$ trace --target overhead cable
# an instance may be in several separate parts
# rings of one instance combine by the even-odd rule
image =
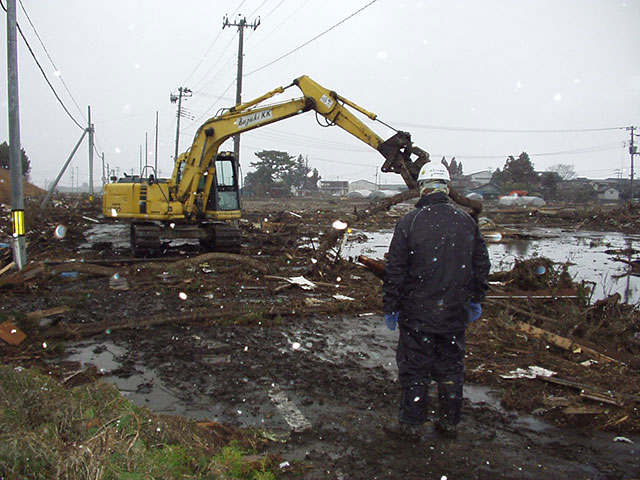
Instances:
[[[20,1],[20,5],[26,17],[42,47],[51,64],[54,68],[56,73],[65,89],[84,120],[87,121],[87,119],[84,114],[82,110],[78,104],[75,99],[63,78],[60,70],[55,64],[44,43],[30,17],[23,4],[22,0],[18,0]]]
[[[272,28],[270,32],[260,37],[260,43],[264,45],[264,41],[268,38],[274,33],[280,30],[282,26],[291,18],[294,16],[309,3],[310,0],[307,0],[299,6],[281,22],[279,24]],[[265,20],[270,14],[284,2],[283,0],[262,19]],[[249,33],[247,38],[250,39],[255,32],[255,30],[251,30]],[[248,52],[253,51],[250,49],[246,51]]]
[[[201,87],[200,86],[201,84],[215,67],[220,66],[220,62],[222,57],[226,52],[234,41],[236,36],[239,32],[235,32],[226,45],[220,54],[209,69],[193,86],[193,88],[197,88],[204,89],[209,85],[223,72],[227,72],[226,66],[236,57],[232,56],[219,68],[217,73],[211,78]]]
[[[83,126],[75,119],[66,106],[49,80],[42,66],[38,60],[34,52],[21,29],[18,23],[16,22],[17,28],[31,55],[39,69],[45,80],[55,96],[58,101],[64,110],[71,119],[80,129],[85,130],[85,127]],[[0,0],[0,4],[6,13],[7,10],[2,0]]]
[[[281,0],[278,4],[263,17],[263,20],[267,18],[284,3],[285,0]]]
[[[417,124],[397,122],[389,122],[395,125],[406,127],[438,130],[457,131],[472,132],[495,133],[576,133],[587,132],[608,131],[625,129],[627,127],[610,127],[598,128],[576,129],[493,129],[477,128],[457,127]]]
[[[184,81],[183,80],[182,85],[186,84],[188,81],[193,75],[197,70],[206,58],[209,53],[215,44],[222,33],[221,29],[218,34],[214,39],[204,54],[200,59],[194,68]]]
[[[358,10],[326,30],[299,46],[285,54],[270,62],[242,76],[246,77],[263,69],[268,67],[292,54],[306,46],[339,26],[356,15],[360,13],[378,1],[379,0],[373,0]]]
[[[198,122],[207,115],[207,114],[224,96],[230,88],[234,85],[235,81],[235,79],[234,79],[225,90],[221,93],[216,101],[203,113],[193,122],[182,130],[180,131],[183,132],[192,127],[194,123]]]
[[[263,0],[263,1],[254,11],[249,14],[249,17],[251,17],[266,3],[267,3],[268,0]]]

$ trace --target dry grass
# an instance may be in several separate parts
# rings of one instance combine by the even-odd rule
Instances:
[[[0,371],[0,478],[61,479],[116,479],[229,478],[264,479],[275,478],[267,471],[273,460],[265,457],[258,470],[246,467],[247,442],[242,448],[243,439],[223,427],[206,429],[182,418],[156,416],[146,409],[133,405],[118,392],[117,387],[97,382],[68,390],[51,378],[29,370],[1,366]],[[228,445],[234,438],[238,439],[236,444]]]

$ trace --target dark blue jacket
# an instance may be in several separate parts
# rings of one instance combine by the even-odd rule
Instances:
[[[401,325],[429,333],[450,333],[464,330],[468,320],[470,302],[481,302],[488,286],[487,279],[490,268],[490,263],[487,247],[476,223],[467,213],[453,206],[444,192],[422,196],[416,205],[416,209],[399,221],[390,245],[386,266],[386,275],[383,287],[383,308],[385,313],[400,311]]]

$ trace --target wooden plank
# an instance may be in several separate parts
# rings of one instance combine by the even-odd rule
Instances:
[[[12,322],[7,320],[0,325],[0,338],[10,345],[18,346],[26,337],[26,334],[19,330]]]
[[[582,391],[579,397],[586,399],[603,403],[605,403],[617,406],[622,406],[625,404],[622,400],[614,398],[609,394],[603,394],[592,392]]]
[[[59,315],[67,312],[70,310],[70,306],[62,306],[60,307],[55,307],[50,309],[33,311],[26,314],[26,318],[33,320]]]
[[[548,331],[534,326],[524,322],[518,322],[515,326],[518,330],[531,335],[537,338],[541,338],[558,347],[568,351],[573,351],[577,348],[601,361],[609,363],[624,363],[620,361],[603,354],[593,349],[568,338],[560,336]]]
[[[15,262],[13,261],[1,269],[0,270],[0,275],[4,274],[5,272],[9,270],[15,266]]]
[[[599,415],[605,412],[600,408],[592,407],[567,407],[562,410],[563,414],[574,415]]]
[[[626,400],[634,401],[640,404],[640,396],[636,395],[632,395],[610,391],[605,390],[594,386],[559,378],[554,376],[548,377],[538,376],[537,379],[547,382],[569,387],[591,395],[597,395],[606,396],[607,398],[622,402]]]

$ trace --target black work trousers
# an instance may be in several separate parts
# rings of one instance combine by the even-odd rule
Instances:
[[[400,326],[400,333],[396,356],[400,382],[402,390],[399,418],[400,422],[415,425],[427,422],[429,404],[428,393],[429,384],[433,379],[438,385],[438,407],[439,421],[447,427],[455,427],[460,421],[463,393],[465,341],[465,332],[438,334],[426,333]]]

